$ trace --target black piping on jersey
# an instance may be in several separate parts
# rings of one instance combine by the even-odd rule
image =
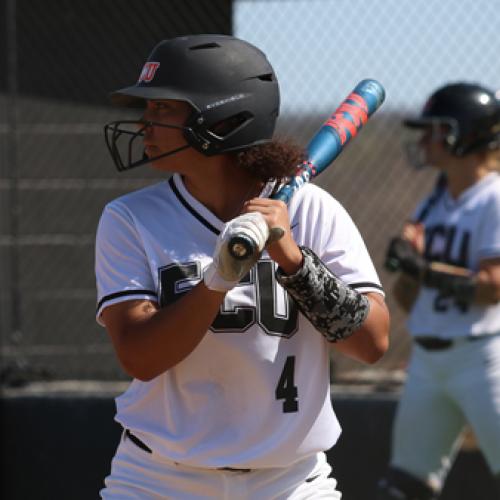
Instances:
[[[364,288],[375,288],[383,292],[383,288],[377,284],[369,282],[359,282],[361,283],[357,283],[349,284],[348,286],[353,289]]]
[[[178,199],[187,210],[197,219],[211,231],[217,235],[221,232],[216,228],[196,211],[181,194],[178,189],[174,182],[173,177],[170,177],[169,181],[168,181],[171,188]]]
[[[438,177],[432,194],[429,198],[427,202],[422,208],[420,212],[416,218],[415,222],[419,223],[423,223],[430,211],[445,192],[447,185],[447,179],[446,174],[442,173]]]
[[[111,295],[104,296],[99,302],[97,306],[98,311],[102,305],[106,302],[113,299],[124,296],[131,295],[151,295],[157,297],[157,292],[149,290],[143,290],[140,289],[136,290],[127,290],[110,294]]]

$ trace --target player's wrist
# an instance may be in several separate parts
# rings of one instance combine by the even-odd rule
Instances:
[[[269,229],[266,221],[262,214],[257,212],[253,212],[243,214],[228,222],[218,237],[215,248],[212,262],[205,269],[203,275],[203,280],[206,287],[212,290],[222,292],[226,292],[234,288],[256,263],[264,247],[269,236]],[[229,250],[229,243],[234,235],[243,235],[255,243],[256,252],[247,258],[236,258]]]
[[[223,293],[226,293],[233,288],[239,282],[237,281],[224,279],[220,274],[217,265],[213,262],[203,271],[203,282],[206,288],[212,291]]]
[[[276,250],[269,248],[267,249],[270,256],[278,265],[281,273],[287,276],[295,275],[303,266],[304,258],[302,251],[296,243],[292,241],[292,244],[287,246],[283,249],[282,247],[276,251]]]

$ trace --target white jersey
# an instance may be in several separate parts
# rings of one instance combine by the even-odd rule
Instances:
[[[493,172],[465,191],[455,201],[446,189],[431,207],[424,221],[426,237],[425,258],[430,261],[437,261],[468,268],[474,272],[479,271],[479,264],[482,259],[500,257],[500,175]],[[450,297],[445,297],[437,290],[423,286],[408,320],[408,328],[413,336],[438,336],[446,339],[474,335],[487,335],[500,333],[500,303],[491,306],[475,305],[459,306]],[[428,202],[424,201],[423,206]]]
[[[331,448],[341,432],[330,402],[329,371],[329,344],[313,327],[274,278],[275,265],[265,252],[252,270],[227,296],[209,331],[191,354],[177,365],[147,383],[134,379],[126,392],[117,398],[117,421],[134,433],[159,455],[176,462],[199,467],[230,467],[250,468],[285,467],[306,456]],[[118,198],[107,205],[100,220],[96,245],[96,271],[98,291],[97,321],[103,309],[112,304],[131,299],[151,299],[163,306],[170,304],[202,279],[202,270],[210,263],[217,236],[225,224],[187,192],[180,175],[176,174],[168,180]],[[288,208],[294,237],[298,244],[310,247],[336,275],[361,292],[381,292],[380,282],[363,241],[351,218],[338,202],[323,190],[313,185],[306,185],[295,194]]]

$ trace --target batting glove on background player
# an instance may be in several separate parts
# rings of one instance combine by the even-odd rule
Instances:
[[[269,228],[262,214],[257,212],[251,212],[238,216],[227,223],[218,238],[215,249],[212,263],[204,270],[204,282],[208,289],[224,292],[231,290],[249,271],[257,261],[269,240],[270,232]],[[243,234],[254,242],[257,251],[247,259],[237,259],[233,257],[229,251],[228,246],[230,240],[234,236]]]

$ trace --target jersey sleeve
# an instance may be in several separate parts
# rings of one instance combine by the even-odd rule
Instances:
[[[103,309],[108,306],[122,301],[140,299],[157,300],[157,294],[154,280],[140,236],[137,231],[132,216],[125,206],[115,201],[106,206],[101,216],[97,230],[95,252],[95,267],[97,290],[97,309],[96,316],[99,324],[103,324],[100,318]]]
[[[351,287],[360,292],[376,292],[384,295],[378,275],[365,243],[359,231],[351,217],[340,203],[323,190],[315,186],[310,186],[307,190],[312,191],[309,196],[310,200],[297,209],[300,224],[305,230],[301,237],[302,243],[312,249],[335,275],[340,278]]]
[[[500,193],[495,192],[488,200],[478,233],[478,242],[477,240],[478,256],[479,260],[500,257]]]

